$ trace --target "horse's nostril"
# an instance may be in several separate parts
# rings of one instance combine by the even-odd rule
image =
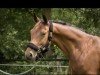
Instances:
[[[29,60],[30,58],[27,56],[24,57]]]
[[[32,57],[32,56],[31,52],[29,56]]]

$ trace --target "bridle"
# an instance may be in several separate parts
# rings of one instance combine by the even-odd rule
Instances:
[[[43,57],[46,52],[50,50],[51,50],[51,42],[53,30],[53,25],[51,20],[48,21],[49,25],[49,29],[48,42],[47,44],[39,48],[37,47],[39,46],[34,45],[36,44],[30,43],[27,45],[27,49],[28,47],[32,49],[33,50],[37,51],[38,56],[37,54],[36,59],[36,60]]]

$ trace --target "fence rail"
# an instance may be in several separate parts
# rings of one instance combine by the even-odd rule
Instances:
[[[58,59],[42,59],[37,61],[68,61],[68,59],[60,59],[56,58]],[[19,59],[15,60],[17,59],[13,60],[15,59],[11,59],[9,60],[3,60],[1,61],[8,62],[12,62],[19,61],[24,62],[22,61],[30,62],[24,59],[21,59],[17,60]]]
[[[66,67],[67,68],[69,66],[61,66],[57,65],[59,66],[49,65],[37,65],[29,64],[31,65],[26,65],[14,64],[0,64],[0,66],[22,66],[31,67],[35,66],[33,67]]]
[[[39,75],[37,74],[42,75],[46,74],[49,75],[47,74],[52,75],[58,74],[56,75],[63,74],[63,75],[67,74],[68,69],[69,67],[65,65],[61,65],[61,63],[60,65],[61,61],[66,61],[66,59],[60,59],[52,60],[48,59],[50,60],[41,60],[34,64],[0,64],[0,73],[1,71],[0,75]],[[42,63],[38,63],[42,61],[43,61]],[[53,63],[54,60],[55,63]],[[45,61],[46,63],[47,64],[44,63]],[[18,71],[19,68],[20,71]]]

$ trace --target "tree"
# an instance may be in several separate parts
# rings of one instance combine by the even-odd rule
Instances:
[[[52,16],[51,12],[51,8],[44,8],[43,10],[42,8],[43,14],[45,14],[49,21],[51,18],[51,14]]]

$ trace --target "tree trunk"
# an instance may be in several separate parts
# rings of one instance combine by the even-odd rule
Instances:
[[[45,8],[41,10],[43,11],[43,13],[47,18],[49,21],[51,18],[51,8]]]

